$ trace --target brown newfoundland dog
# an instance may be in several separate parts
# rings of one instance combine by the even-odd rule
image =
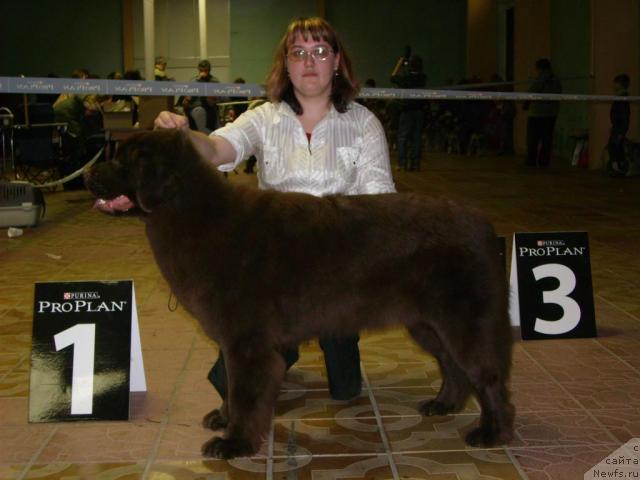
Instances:
[[[424,415],[442,415],[461,410],[472,392],[482,405],[479,426],[468,433],[465,440],[472,446],[491,446],[511,441],[514,413],[506,384],[510,371],[512,342],[507,308],[508,291],[494,231],[483,215],[453,202],[412,193],[350,196],[335,195],[319,198],[307,194],[266,191],[232,185],[205,159],[201,157],[186,134],[171,129],[137,134],[121,144],[115,160],[94,166],[84,179],[94,195],[133,206],[140,214],[159,267],[176,296],[223,351],[227,367],[229,391],[220,410],[214,410],[204,417],[204,427],[225,432],[202,445],[204,456],[228,458],[256,453],[269,430],[274,406],[286,370],[280,351],[322,334],[342,335],[398,323],[404,324],[415,341],[438,359],[443,384],[437,396],[418,405]]]

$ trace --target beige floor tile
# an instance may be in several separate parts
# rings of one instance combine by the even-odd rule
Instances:
[[[439,388],[427,387],[411,387],[395,388],[391,387],[389,388],[375,389],[371,390],[374,397],[381,416],[409,416],[420,415],[418,408],[421,403],[435,398],[439,392]],[[465,407],[460,413],[479,413],[479,408],[477,403],[473,396],[470,396]]]
[[[611,409],[640,408],[640,378],[634,382],[612,379],[600,378],[597,383],[565,383],[564,386],[569,393],[584,407],[590,411],[595,412],[602,409]]]
[[[287,480],[294,478],[301,480],[314,480],[318,478],[337,478],[367,480],[388,480],[394,478],[389,463],[387,455],[376,455],[374,456],[339,456],[317,457],[305,456],[273,459],[273,480]]]
[[[144,471],[144,463],[134,463],[115,462],[111,463],[53,463],[41,465],[35,465],[31,467],[23,478],[26,480],[34,479],[43,480],[56,480],[66,478],[72,478],[98,480],[137,480],[141,478]]]
[[[566,447],[524,448],[509,448],[511,453],[529,480],[558,480],[579,479],[583,478],[584,474],[600,461],[619,447],[615,445],[584,445],[577,447]]]
[[[458,415],[434,416],[429,417],[419,416],[383,417],[383,426],[389,441],[393,453],[453,450],[464,450],[468,448],[464,441],[466,433],[477,426],[479,416],[475,414],[462,414]]]
[[[160,425],[152,422],[138,423],[113,422],[79,423],[57,424],[56,431],[37,459],[36,463],[79,463],[88,462],[92,463],[134,462],[139,462],[147,459],[149,455],[160,430]]]
[[[520,412],[516,415],[514,429],[514,439],[509,446],[512,448],[527,447],[572,446],[613,443],[615,439],[609,431],[599,423],[589,414],[583,411],[566,410],[568,411],[542,412]]]
[[[221,436],[221,431],[216,432],[203,428],[199,422],[192,424],[169,424],[163,431],[155,460],[160,462],[180,460],[199,461],[203,460],[201,453],[201,446],[215,436]],[[260,451],[253,457],[266,459],[268,454],[268,446],[265,442]]]
[[[598,410],[593,412],[594,418],[607,428],[621,444],[625,443],[631,439],[640,437],[640,408],[623,408],[615,410]]]
[[[0,426],[7,426],[16,427],[25,426],[28,418],[28,398],[26,397],[0,397]]]
[[[153,464],[150,469],[148,479],[151,480],[165,480],[169,479],[184,480],[224,479],[243,480],[266,479],[267,460],[263,458],[257,459],[238,459],[230,461],[214,460],[165,461],[159,461]]]
[[[309,391],[299,390],[293,391],[281,392],[278,398],[275,409],[275,415],[276,419],[281,420],[287,419],[291,420],[295,419],[299,420],[310,419],[324,419],[337,417],[356,416],[375,416],[367,391],[363,391],[357,398],[350,401],[340,401],[331,399],[327,390],[313,390]]]
[[[512,397],[512,401],[518,413],[529,412],[539,412],[565,410],[582,410],[582,406],[572,397],[572,395],[556,383],[548,382],[550,383],[513,383],[511,389]]]
[[[344,417],[324,420],[295,420],[283,419],[274,421],[274,443],[288,446],[287,450],[292,455],[333,455],[356,454],[378,454],[384,452],[384,447],[375,418],[354,418],[351,414]]]
[[[638,372],[631,368],[617,357],[601,347],[595,340],[588,339],[584,340],[572,340],[559,343],[559,340],[526,342],[523,348],[551,375],[553,379],[562,382],[589,382],[596,378],[601,378],[610,381],[616,380],[622,382],[637,382],[639,378]]]
[[[8,464],[4,465],[0,465],[0,478],[8,480],[18,479],[23,474],[24,470],[28,468],[28,465],[24,465],[16,464],[14,465]]]
[[[432,358],[422,363],[409,363],[395,364],[391,363],[366,365],[366,373],[371,389],[384,388],[427,386],[436,388],[440,386],[441,381],[439,368],[435,359]]]
[[[453,478],[498,478],[502,480],[519,480],[521,476],[504,450],[496,449],[494,450],[477,450],[446,452],[433,452],[418,454],[394,454],[393,459],[401,479],[413,480]]]
[[[511,384],[513,385],[523,383],[543,383],[551,381],[553,379],[546,370],[540,366],[540,364],[528,354],[525,351],[523,347],[523,342],[519,342],[514,346],[511,375]]]
[[[206,380],[202,380],[198,385],[188,385],[183,384],[172,403],[169,420],[170,424],[183,424],[200,426],[202,420],[205,415],[214,409],[220,408],[222,404],[222,400],[213,387]]]
[[[0,398],[5,397],[24,397],[28,396],[29,382],[29,373],[27,369],[22,370],[19,368],[11,371],[3,376],[0,382]]]
[[[0,464],[25,464],[30,461],[49,440],[57,428],[52,425],[28,425],[25,417],[21,425],[13,426],[4,426],[0,427],[0,443],[3,447],[0,450]]]
[[[136,423],[161,423],[166,415],[169,414],[172,395],[173,391],[164,391],[152,390],[149,388],[147,392],[136,392],[130,394],[129,413],[129,421]]]
[[[0,379],[5,375],[10,372],[14,370],[19,366],[21,366],[26,363],[28,363],[27,354],[25,353],[14,352],[12,353],[4,353],[0,354]]]

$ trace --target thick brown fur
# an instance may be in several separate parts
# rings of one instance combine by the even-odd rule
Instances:
[[[322,334],[342,335],[393,324],[404,324],[417,343],[437,358],[444,381],[437,397],[418,406],[424,415],[441,415],[462,410],[470,394],[475,394],[481,406],[480,424],[465,437],[472,446],[490,446],[511,441],[514,413],[506,384],[510,373],[512,344],[507,306],[508,292],[495,234],[489,222],[477,212],[453,202],[413,193],[316,197],[304,194],[275,192],[235,186],[225,180],[213,166],[198,153],[185,133],[167,130],[137,134],[121,145],[116,160],[94,166],[85,179],[88,188],[98,197],[113,198],[124,193],[138,206],[158,265],[179,301],[200,323],[205,332],[219,344],[227,362],[229,393],[221,408],[206,415],[203,422],[207,428],[224,429],[224,434],[202,445],[204,456],[228,458],[256,453],[269,430],[273,409],[286,368],[279,351]]]

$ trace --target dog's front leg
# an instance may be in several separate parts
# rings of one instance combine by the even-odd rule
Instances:
[[[214,437],[203,445],[202,452],[204,456],[227,459],[255,454],[268,434],[271,424],[274,406],[286,368],[283,358],[275,349],[253,344],[249,345],[245,344],[235,349],[231,348],[224,352],[229,383],[228,395],[223,405],[227,407],[227,417],[228,421],[224,435],[220,437]]]

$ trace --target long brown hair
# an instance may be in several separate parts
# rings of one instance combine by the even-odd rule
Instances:
[[[348,105],[357,95],[359,87],[352,70],[350,58],[332,26],[324,19],[317,17],[304,17],[293,20],[289,25],[276,50],[270,73],[267,78],[266,85],[267,95],[272,102],[285,101],[297,115],[303,114],[303,109],[295,95],[294,90],[286,69],[286,56],[290,45],[294,42],[296,37],[300,35],[306,42],[310,36],[314,41],[326,41],[336,54],[340,52],[340,59],[337,71],[333,81],[330,99],[337,111],[344,114]]]

